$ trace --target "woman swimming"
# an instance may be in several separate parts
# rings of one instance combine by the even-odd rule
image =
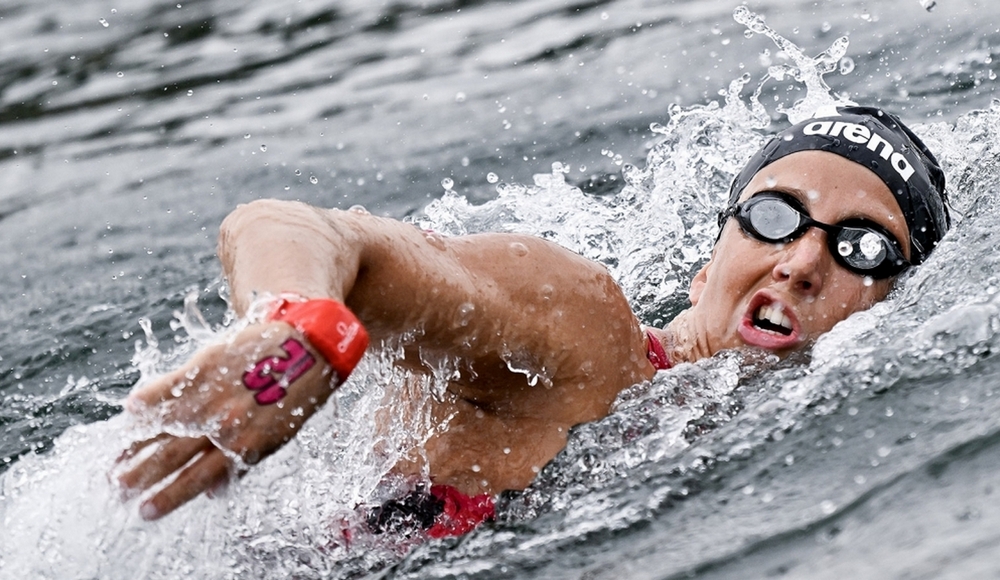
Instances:
[[[426,235],[414,226],[360,212],[324,210],[292,202],[258,201],[236,209],[221,225],[219,253],[237,314],[267,312],[229,341],[201,349],[186,365],[134,391],[125,404],[131,413],[206,436],[160,435],[128,449],[118,480],[127,494],[139,494],[174,477],[139,504],[142,516],[153,520],[229,480],[235,458],[252,465],[288,442],[354,367],[367,345],[404,336],[413,373],[429,372],[414,361],[445,357],[461,359],[461,373],[449,383],[447,395],[431,404],[435,421],[450,417],[447,428],[426,441],[426,465],[398,465],[403,474],[427,469],[434,486],[368,518],[375,529],[386,524],[397,507],[437,535],[463,532],[492,513],[492,496],[504,490],[523,489],[564,446],[571,426],[605,417],[622,389],[652,378],[657,369],[701,359],[728,348],[761,348],[783,356],[807,346],[836,323],[884,298],[903,269],[923,262],[950,226],[942,172],[932,154],[897,118],[873,108],[843,107],[819,111],[815,117],[781,132],[755,155],[732,183],[729,206],[720,215],[721,232],[709,262],[694,276],[689,294],[692,305],[662,329],[643,329],[614,280],[603,267],[539,238],[503,233],[448,238]]]

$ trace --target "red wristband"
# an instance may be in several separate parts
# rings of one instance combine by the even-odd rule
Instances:
[[[310,344],[322,355],[337,374],[336,380],[338,384],[346,380],[362,357],[369,343],[369,336],[362,324],[350,310],[340,302],[330,299],[314,299],[303,302],[294,302],[282,299],[270,315],[270,320],[286,322],[303,334]]]

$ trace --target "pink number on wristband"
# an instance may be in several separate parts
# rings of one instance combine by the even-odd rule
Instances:
[[[267,405],[275,403],[285,396],[287,390],[287,386],[294,382],[315,365],[315,359],[297,339],[289,338],[281,345],[287,356],[269,356],[257,362],[252,369],[245,373],[243,377],[243,383],[249,390],[256,391],[255,399],[259,405]]]

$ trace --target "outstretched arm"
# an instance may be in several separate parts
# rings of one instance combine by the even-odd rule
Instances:
[[[603,416],[618,391],[653,374],[641,354],[642,336],[624,298],[603,267],[537,238],[501,234],[442,238],[397,221],[349,211],[323,210],[292,202],[262,201],[239,207],[221,226],[219,252],[237,314],[245,314],[254,297],[293,293],[309,298],[331,298],[346,303],[368,328],[374,342],[417,329],[420,349],[466,359],[472,372],[452,385],[458,400],[490,413],[488,419],[507,431],[542,419],[566,426]],[[133,392],[126,404],[131,411],[160,420],[167,434],[138,445],[125,454],[128,458],[151,446],[118,477],[124,489],[137,494],[177,476],[142,503],[142,514],[150,519],[164,515],[195,496],[226,481],[233,463],[254,463],[286,443],[332,392],[328,367],[317,363],[291,380],[281,404],[261,405],[245,381],[245,371],[261,361],[294,356],[289,341],[302,346],[310,357],[322,364],[322,357],[297,330],[282,322],[263,322],[249,326],[229,342],[203,349],[181,368]],[[524,375],[511,372],[515,364],[538,375],[545,388],[530,388]]]

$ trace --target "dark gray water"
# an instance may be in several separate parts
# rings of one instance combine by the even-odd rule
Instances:
[[[734,80],[748,73],[744,103],[771,66],[787,64],[773,41],[733,20],[734,2],[704,1],[361,2],[297,1],[54,2],[0,2],[0,286],[6,290],[0,317],[0,577],[337,577],[373,574],[394,578],[619,577],[967,578],[999,575],[999,459],[1000,271],[997,254],[1000,106],[993,103],[1000,63],[1000,4],[944,0],[930,12],[917,0],[870,2],[748,2],[747,6],[806,53],[816,55],[847,34],[851,46],[825,79],[835,95],[900,112],[940,155],[961,220],[929,264],[904,280],[891,300],[841,325],[800,362],[743,361],[736,354],[670,372],[623,395],[618,412],[598,424],[582,426],[532,490],[504,498],[501,521],[460,540],[407,547],[338,551],[325,538],[335,510],[372,492],[366,478],[335,480],[336,465],[365,441],[333,441],[324,429],[365,416],[364,384],[306,430],[302,441],[265,463],[223,501],[198,503],[164,524],[143,524],[111,498],[103,476],[122,427],[118,401],[144,373],[164,367],[191,346],[175,315],[192,292],[210,325],[225,318],[213,241],[220,221],[236,204],[268,196],[424,220],[440,231],[517,230],[544,235],[610,266],[646,322],[662,320],[683,306],[685,284],[712,241],[711,219],[727,180],[761,137],[745,107],[713,108]],[[792,79],[765,82],[760,101],[774,121],[806,91]],[[149,349],[139,319],[148,318],[160,348]],[[371,479],[380,471],[362,459],[355,467]]]

